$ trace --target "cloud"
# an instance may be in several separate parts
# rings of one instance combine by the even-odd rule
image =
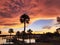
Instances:
[[[51,26],[44,26],[43,29],[51,29]]]
[[[1,12],[0,11],[0,16],[4,18],[12,18],[12,17],[9,13]]]
[[[6,24],[8,25],[11,24],[11,22],[12,22],[12,25],[14,25],[14,21],[17,22],[19,24],[19,21],[16,21],[19,20],[19,18],[21,16],[21,14],[26,13],[30,16],[31,19],[34,19],[39,17],[39,18],[43,18],[44,17],[44,18],[51,18],[52,17],[54,18],[54,17],[60,16],[60,0],[0,0],[0,18],[2,18],[2,19],[0,19],[1,20],[3,21],[3,23],[7,23],[2,25],[6,25]],[[15,20],[15,18],[17,19]],[[10,21],[11,19],[12,21]],[[8,22],[9,24],[7,24]],[[9,22],[8,19],[9,19]],[[2,2],[2,3],[1,3]],[[14,19],[13,18],[14,18]],[[2,19],[3,19],[3,20]],[[7,20],[6,20],[7,19]],[[17,25],[17,24],[16,24]]]
[[[59,9],[60,5],[60,0],[46,0],[45,4],[46,6],[51,7],[56,6],[56,9],[58,7]]]
[[[17,25],[19,24],[13,23],[11,24],[0,24],[0,25],[4,26],[2,25],[7,26]]]
[[[37,15],[37,14],[40,14],[44,16],[45,15],[45,16],[53,15],[53,16],[59,15],[60,13],[59,11],[60,11],[59,5],[60,5],[60,1],[59,0],[38,0],[38,1],[37,0],[24,0],[22,1],[22,0],[9,0],[9,1],[7,0],[6,1],[3,1],[4,3],[1,3],[2,6],[4,6],[3,9],[6,13],[9,13],[11,15],[11,14],[16,14],[17,13],[18,14],[18,13],[21,13],[21,12],[24,13],[24,12],[27,12],[28,14],[30,14],[30,15]],[[5,8],[5,10],[4,9]],[[2,1],[1,1],[2,2]],[[17,15],[16,15],[17,16]],[[13,17],[13,16],[12,17]]]

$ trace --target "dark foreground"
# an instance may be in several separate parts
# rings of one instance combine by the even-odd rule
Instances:
[[[60,45],[59,41],[58,43],[54,43],[50,42],[51,43],[43,42],[39,42],[37,43],[33,43],[29,44],[25,43],[27,44],[21,44],[17,43],[13,44],[0,44],[3,45]]]

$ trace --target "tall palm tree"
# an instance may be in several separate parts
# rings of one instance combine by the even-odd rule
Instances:
[[[20,17],[20,22],[23,23],[24,23],[24,33],[26,29],[26,23],[29,23],[30,19],[30,17],[28,15],[24,14]]]
[[[9,31],[8,31],[10,34],[10,40],[11,38],[12,33],[14,33],[13,29],[9,29]]]
[[[30,20],[30,17],[28,15],[24,14],[20,17],[20,22],[23,23],[24,23],[24,32],[25,34],[26,26],[26,22],[28,24]],[[24,43],[24,39],[23,37],[23,41]],[[24,34],[23,33],[23,35],[24,35]]]
[[[27,31],[29,35],[29,43],[31,43],[31,37],[30,39],[32,32],[32,30],[30,29]]]

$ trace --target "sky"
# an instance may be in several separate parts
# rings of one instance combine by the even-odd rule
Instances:
[[[21,24],[20,20],[19,20],[21,15],[23,15],[24,13],[27,14],[30,17],[30,23],[27,25],[27,29],[31,28],[33,31],[37,31],[37,30],[39,31],[45,29],[48,31],[46,28],[46,27],[50,28],[50,27],[55,30],[56,27],[53,28],[53,26],[51,26],[52,24],[55,24],[56,23],[56,18],[57,16],[60,16],[60,0],[0,0],[0,30],[2,30],[3,32],[9,29],[9,28],[13,28],[14,30],[17,31],[17,30],[24,30],[20,28],[23,28],[23,24]],[[50,24],[51,24],[51,25]]]

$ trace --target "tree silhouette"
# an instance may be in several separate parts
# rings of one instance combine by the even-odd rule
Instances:
[[[57,28],[56,31],[57,32],[59,33],[60,29],[60,28]]]
[[[19,30],[18,32],[17,30],[16,35],[19,41],[20,34]]]
[[[0,35],[2,33],[0,30]]]
[[[49,32],[48,31],[45,35],[46,38],[52,38],[53,37],[53,33]]]
[[[20,17],[20,22],[23,23],[24,23],[24,33],[26,29],[26,23],[29,23],[30,19],[28,15],[24,14]]]
[[[31,43],[31,37],[30,39],[32,32],[32,30],[30,29],[27,31],[29,35],[29,43]]]
[[[55,33],[54,31],[54,35],[58,37],[59,35],[60,28],[58,28],[57,28]]]
[[[24,14],[20,17],[20,22],[23,23],[24,23],[24,32],[25,34],[26,27],[26,23],[29,23],[30,19],[30,17],[28,15]],[[23,41],[24,43],[24,39],[23,37]],[[24,34],[23,35],[24,37]]]
[[[9,42],[11,40],[11,36],[13,32],[14,33],[13,29],[9,29],[8,33],[10,33],[10,38]]]
[[[21,33],[22,38],[21,36],[22,39],[26,39],[27,37],[27,33],[23,31]]]

